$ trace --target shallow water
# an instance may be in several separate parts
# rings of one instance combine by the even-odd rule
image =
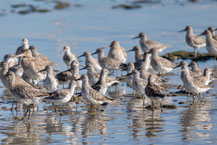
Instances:
[[[48,13],[33,13],[25,15],[21,15],[11,12],[11,4],[18,4],[11,0],[6,2],[0,1],[0,10],[5,9],[6,15],[0,17],[1,24],[0,31],[1,52],[0,55],[1,59],[7,53],[14,53],[16,48],[19,46],[23,37],[27,37],[31,45],[35,45],[40,53],[46,54],[49,58],[58,63],[56,69],[61,70],[67,69],[62,60],[62,50],[64,45],[69,44],[72,50],[76,55],[80,55],[84,51],[94,52],[96,48],[106,46],[113,40],[118,40],[123,47],[127,50],[131,49],[134,45],[138,45],[138,40],[130,39],[135,36],[140,32],[145,32],[150,39],[170,44],[171,48],[165,50],[162,54],[173,51],[180,50],[194,51],[185,44],[184,33],[176,33],[187,25],[191,25],[195,29],[195,33],[199,34],[209,26],[217,27],[216,12],[217,14],[217,2],[210,0],[193,3],[182,0],[167,0],[156,3],[141,4],[142,8],[127,10],[120,8],[112,9],[112,6],[116,6],[123,3],[129,4],[134,1],[112,1],[108,0],[101,2],[100,0],[90,1],[85,0],[81,1],[74,1],[70,2],[72,6],[66,9],[60,10],[53,10]],[[73,102],[63,107],[65,111],[60,116],[60,112],[56,113],[50,110],[46,111],[47,108],[45,103],[39,104],[39,111],[32,113],[29,121],[25,120],[20,122],[14,119],[16,112],[13,114],[6,108],[10,108],[12,100],[5,97],[6,92],[4,88],[0,89],[2,93],[0,108],[0,139],[2,144],[60,144],[64,143],[69,144],[172,144],[176,143],[181,144],[216,144],[217,140],[216,105],[217,105],[216,92],[216,87],[207,93],[204,98],[202,103],[197,105],[190,105],[192,102],[188,100],[187,96],[180,96],[170,97],[167,101],[171,104],[177,105],[178,109],[164,109],[162,114],[159,109],[154,112],[144,109],[142,101],[143,100],[128,96],[133,92],[123,82],[116,87],[112,87],[109,94],[118,100],[116,104],[104,107],[97,111],[87,109],[83,103],[79,104],[77,108]],[[172,76],[167,76],[169,83],[178,85],[182,84],[177,68]],[[54,4],[47,1],[46,7],[44,2],[22,0],[20,3],[34,4],[43,8],[52,8]],[[213,61],[199,62],[200,68],[213,67]],[[133,61],[134,57],[133,53],[128,53],[128,61]],[[169,92],[176,92],[177,88],[171,88]],[[18,116],[22,115],[24,111],[18,111]],[[74,7],[73,4],[79,4],[81,7]],[[207,52],[203,47],[200,52]],[[186,104],[179,104],[179,102],[186,102]]]

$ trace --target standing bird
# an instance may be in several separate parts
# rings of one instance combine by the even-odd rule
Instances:
[[[142,54],[141,49],[140,47],[136,46],[134,46],[133,49],[132,49],[126,52],[129,52],[134,51],[135,53],[135,62],[141,61],[142,60],[144,55]]]
[[[72,53],[71,54],[70,46],[66,45],[66,47],[65,45],[63,49],[64,53],[63,60],[69,69],[71,63],[73,63],[71,62],[75,60],[78,61],[78,59],[76,55]]]
[[[203,75],[203,70],[200,69],[195,61],[193,61],[187,66],[190,66],[192,68],[192,72],[196,73],[198,75]]]
[[[207,29],[211,32],[213,39],[217,41],[217,34],[216,36],[215,32],[217,29],[214,29],[212,26]]]
[[[209,30],[205,30],[202,34],[199,35],[205,35],[206,37],[206,48],[209,54],[210,54],[216,57],[217,55],[217,41],[214,40],[210,31]]]
[[[29,49],[25,50],[22,54],[15,56],[18,57],[23,57],[21,61],[21,64],[24,70],[24,74],[29,78],[36,81],[44,80],[46,76],[46,74],[44,73],[39,73],[39,71],[45,68],[47,64],[47,63],[39,59],[32,57],[32,54],[30,50]]]
[[[27,115],[28,111],[30,116],[30,108],[33,104],[33,106],[38,105],[39,101],[43,99],[45,97],[49,96],[49,94],[45,92],[43,92],[39,89],[32,86],[26,83],[22,83],[22,82],[16,80],[16,78],[17,78],[13,72],[9,71],[5,76],[7,81],[8,81],[9,88],[10,92],[14,95],[17,101],[20,102],[26,106],[27,106],[27,110],[22,119],[25,119],[23,118]]]
[[[113,101],[113,99],[102,94],[98,91],[94,90],[89,84],[89,80],[87,76],[83,74],[78,80],[82,80],[82,86],[81,93],[86,103],[92,105],[107,105],[108,103],[112,103]]]
[[[176,64],[166,59],[159,56],[158,55],[158,51],[156,49],[152,49],[148,52],[146,53],[150,53],[152,54],[151,58],[151,62],[152,68],[160,74],[168,73],[169,72],[173,70],[175,66],[176,67],[177,65]]]
[[[86,51],[86,53],[85,51],[82,55],[78,56],[78,58],[81,57],[85,56],[86,58],[85,63],[86,67],[88,63],[89,65],[89,63],[93,65],[94,69],[97,71],[101,71],[102,69],[97,59],[93,58],[91,54],[90,53]]]
[[[12,67],[18,64],[18,60],[17,59],[14,55],[10,54],[6,54],[3,59],[3,60],[7,62],[9,67]]]
[[[37,52],[37,50],[35,46],[30,46],[29,49],[31,50],[32,56],[38,59],[40,59],[47,63],[49,65],[53,65],[51,66],[56,65],[58,65],[54,62],[53,62],[47,57]]]
[[[193,95],[197,95],[199,98],[201,92],[202,93],[203,93],[209,90],[210,88],[210,86],[204,85],[204,81],[198,80],[200,79],[195,79],[191,77],[187,63],[184,61],[183,61],[177,66],[176,67],[182,66],[181,67],[181,79],[185,88],[188,92],[193,94]],[[194,100],[194,96],[193,97]]]
[[[149,75],[147,86],[146,85],[145,91],[146,95],[152,100],[152,104],[151,107],[152,105],[152,110],[154,110],[154,100],[156,99],[160,99],[165,97],[165,95],[162,91],[160,86],[155,83],[155,79],[156,79],[154,75],[150,74],[152,75]],[[162,104],[160,100],[160,104],[161,110],[162,112]]]
[[[50,66],[48,65],[45,67],[46,68],[38,72],[46,71],[46,77],[43,81],[43,84],[44,88],[45,88],[49,91],[56,91],[58,87],[58,81],[55,77],[54,75],[53,68]]]
[[[97,52],[92,53],[92,55],[94,54],[98,54],[98,61],[102,68],[105,68],[109,70],[110,72],[114,70],[118,70],[120,68],[121,62],[116,59],[109,57],[105,57],[104,52],[102,48],[99,48],[95,51]]]
[[[50,102],[48,103],[59,104],[61,105],[62,104],[68,103],[71,99],[75,91],[76,86],[77,88],[77,83],[76,81],[71,79],[71,80],[67,89],[56,90],[56,91],[50,93],[50,96],[49,96],[45,98],[44,99],[44,100]]]
[[[29,45],[27,37],[26,39],[25,37],[22,41],[22,45],[19,47],[17,49],[15,54],[18,55],[23,53],[25,51],[23,50],[29,49]]]
[[[60,84],[61,83],[63,86],[64,89],[64,84],[69,82],[71,77],[72,77],[73,70],[74,66],[77,66],[79,64],[78,61],[73,61],[71,64],[70,69],[68,69],[57,74],[56,74],[55,78],[56,77]]]
[[[171,46],[167,44],[162,44],[162,43],[150,40],[148,40],[147,35],[146,35],[142,32],[140,33],[138,33],[140,34],[132,39],[135,39],[140,38],[140,45],[144,52],[146,52],[150,50],[151,49],[155,49],[159,52],[161,52],[165,49]]]
[[[186,26],[186,28],[178,32],[182,32],[187,31],[186,36],[185,35],[186,42],[189,46],[194,48],[194,58],[196,58],[196,48],[198,51],[199,54],[199,49],[206,46],[206,42],[205,39],[201,38],[203,37],[198,36],[193,33],[193,30],[191,26]]]
[[[108,57],[118,60],[120,63],[125,63],[127,58],[126,50],[122,47],[120,45],[118,41],[112,41],[110,45],[111,46],[107,46],[110,48],[108,55]],[[103,47],[106,48],[108,47]]]

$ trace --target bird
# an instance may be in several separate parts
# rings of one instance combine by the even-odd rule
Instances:
[[[132,74],[132,72],[135,68],[135,67],[133,62],[129,62],[127,65],[127,74]],[[131,87],[132,89],[133,85],[133,75],[127,75],[126,77],[126,81],[127,85]]]
[[[85,64],[87,65],[79,70],[87,69],[87,74],[89,81],[89,82],[91,86],[95,84],[99,79],[100,75],[100,73],[94,69],[94,65],[90,63],[87,63],[89,64]]]
[[[91,87],[98,91],[102,94],[105,95],[107,91],[107,87],[108,89],[109,85],[107,85],[106,78],[109,73],[110,73],[107,69],[103,68],[105,69],[101,69],[103,70],[101,71],[99,80],[93,85]],[[116,82],[112,82],[114,83],[118,82],[117,80]]]
[[[22,54],[15,56],[18,57],[23,57],[21,61],[21,64],[24,70],[24,72],[23,73],[29,78],[33,80],[40,81],[45,79],[46,75],[45,73],[39,73],[39,71],[45,68],[47,64],[47,63],[41,60],[34,57],[32,57],[32,54],[30,50],[28,49],[26,49]]]
[[[135,53],[135,62],[141,61],[142,60],[144,55],[142,54],[141,49],[140,47],[136,46],[134,46],[133,49],[126,51],[129,52],[134,51]]]
[[[85,102],[88,104],[93,105],[106,105],[112,103],[113,103],[113,99],[100,93],[100,92],[93,89],[89,84],[89,80],[87,76],[88,75],[83,74],[78,80],[82,80],[82,86],[81,93]]]
[[[145,93],[147,96],[148,97],[151,99],[152,103],[151,107],[153,111],[154,109],[154,103],[155,105],[154,100],[156,99],[160,99],[165,97],[166,96],[163,92],[160,86],[155,83],[156,78],[155,77],[155,76],[151,74],[150,76],[149,74],[147,86],[145,88]],[[160,104],[161,110],[162,112],[162,104],[160,100]]]
[[[102,48],[99,48],[95,51],[97,52],[92,53],[92,55],[97,54],[98,54],[98,61],[101,67],[104,68],[108,69],[110,72],[114,70],[118,70],[120,68],[121,62],[113,58],[109,57],[105,57],[104,52]]]
[[[86,51],[87,52],[85,52],[81,55],[77,57],[79,58],[85,56],[86,58],[85,63],[86,67],[88,63],[92,64],[95,70],[97,71],[101,71],[102,69],[102,68],[99,63],[97,59],[93,58],[91,54],[90,53]]]
[[[199,36],[198,36],[193,33],[193,28],[190,26],[186,26],[185,29],[184,29],[178,32],[182,32],[187,31],[186,36],[185,35],[186,42],[189,46],[194,48],[194,58],[196,58],[196,50],[197,48],[199,54],[199,49],[206,46],[206,42],[205,39]]]
[[[9,67],[12,67],[18,64],[18,61],[16,57],[14,56],[16,55],[10,54],[6,54],[3,59],[3,60],[7,62]]]
[[[209,30],[205,30],[204,32],[199,35],[205,35],[206,37],[206,48],[209,54],[210,54],[216,57],[217,55],[217,41],[214,40],[210,31]]]
[[[144,90],[147,84],[147,81],[141,78],[140,77],[139,71],[135,69],[131,72],[133,73],[126,74],[128,75],[126,76],[131,75],[133,76],[132,87],[135,92],[134,93],[138,94],[140,96],[144,96],[145,90]]]
[[[217,34],[216,36],[215,32],[217,29],[215,29],[211,26],[207,29],[211,32],[213,39],[217,41]]]
[[[45,97],[49,96],[49,93],[41,91],[41,90],[26,83],[24,83],[20,81],[16,80],[17,78],[13,71],[9,71],[5,76],[8,83],[9,88],[10,92],[14,95],[17,101],[22,103],[23,104],[27,107],[27,111],[26,112],[22,118],[23,120],[29,111],[29,116],[30,114],[30,107],[38,105],[39,101],[40,101]]]
[[[76,55],[72,53],[69,45],[66,45],[66,47],[65,45],[63,49],[64,53],[63,60],[67,66],[69,68],[72,61],[74,60],[78,61],[78,59]]]
[[[199,96],[200,94],[205,92],[209,90],[211,87],[207,85],[204,85],[204,82],[200,81],[202,80],[197,79],[193,79],[190,74],[189,71],[188,65],[187,65],[186,61],[181,61],[183,62],[179,62],[181,63],[175,67],[177,67],[181,66],[181,79],[185,88],[188,92],[193,94],[193,98],[194,100],[194,95],[195,95]]]
[[[42,60],[47,63],[47,64],[52,66],[57,65],[55,62],[53,62],[47,57],[37,52],[37,50],[35,46],[30,46],[29,49],[31,50],[32,56],[37,58],[38,59]]]
[[[134,39],[140,38],[140,46],[144,52],[146,52],[150,50],[151,49],[155,49],[159,52],[161,52],[165,49],[171,46],[167,44],[162,44],[162,43],[150,40],[148,40],[147,35],[142,32],[140,32],[139,35],[133,38]]]
[[[29,43],[27,38],[23,38],[22,41],[22,45],[18,47],[15,54],[18,55],[23,53],[25,51],[23,50],[29,49]]]
[[[44,98],[43,100],[49,103],[56,104],[63,104],[68,103],[71,99],[75,91],[75,89],[77,86],[77,82],[75,80],[71,79],[69,85],[67,89],[63,89],[57,90],[48,94],[50,94],[50,96]],[[56,108],[55,109],[56,111]]]
[[[146,53],[151,53],[151,64],[152,68],[160,74],[164,74],[169,72],[173,70],[175,66],[176,67],[177,65],[176,64],[166,59],[159,56],[158,55],[158,51],[156,49],[152,49],[148,52]]]
[[[110,49],[108,55],[108,57],[118,60],[120,63],[125,63],[127,58],[127,54],[125,49],[122,47],[121,47],[119,42],[117,41],[112,41],[109,47]],[[106,48],[105,46],[104,48]]]
[[[54,76],[57,78],[58,82],[62,84],[64,89],[64,84],[69,82],[71,77],[72,77],[73,70],[74,66],[77,66],[78,65],[78,61],[74,60],[74,62],[73,60],[70,67],[71,68],[64,71],[60,72]]]
[[[212,70],[209,68],[205,68],[203,74],[203,75],[193,78],[199,80],[201,83],[202,81],[204,85],[209,85],[209,83],[213,81],[214,80],[216,80],[210,75],[212,74]]]
[[[43,81],[43,85],[46,90],[51,91],[56,91],[58,88],[58,84],[59,86],[58,80],[55,78],[52,66],[48,65],[44,68],[44,69],[39,71],[39,72],[46,71],[46,77]]]
[[[198,75],[203,75],[203,70],[200,69],[195,61],[193,61],[187,66],[190,66],[192,68],[192,72],[196,73]]]

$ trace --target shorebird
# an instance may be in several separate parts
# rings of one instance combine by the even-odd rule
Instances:
[[[126,50],[122,47],[120,45],[118,41],[112,41],[110,45],[111,46],[105,47],[102,48],[110,48],[108,55],[108,57],[118,60],[120,63],[125,63],[127,58]]]
[[[18,55],[23,53],[25,51],[23,50],[29,49],[29,45],[27,37],[26,39],[25,37],[22,41],[22,45],[19,47],[17,49],[15,54]]]
[[[77,66],[78,65],[78,61],[72,61],[70,68],[71,69],[68,69],[57,74],[56,74],[55,78],[56,77],[59,83],[63,84],[63,88],[64,88],[64,84],[69,82],[71,77],[72,77],[72,74],[74,66]]]
[[[132,86],[133,90],[138,94],[143,96],[145,92],[144,91],[146,90],[144,90],[147,84],[147,81],[141,78],[140,77],[139,71],[135,69],[132,71],[133,72],[126,75],[128,76],[129,75],[133,75],[133,79]]]
[[[175,66],[176,67],[177,65],[176,64],[166,59],[159,56],[158,55],[158,51],[156,49],[152,49],[148,52],[146,53],[150,53],[152,54],[151,58],[151,62],[152,68],[160,74],[168,73],[169,72],[173,70]]]
[[[100,73],[94,69],[94,66],[90,63],[89,63],[84,67],[79,70],[87,69],[87,74],[89,81],[89,82],[91,86],[95,84],[99,79],[100,75]]]
[[[214,29],[212,26],[207,29],[211,32],[213,39],[217,41],[217,35],[215,35],[215,32],[217,29]]]
[[[37,50],[35,46],[30,46],[29,49],[31,50],[32,56],[37,58],[38,59],[42,60],[48,64],[46,65],[53,65],[51,66],[56,65],[58,65],[54,62],[53,62],[47,57],[37,52]]]
[[[196,94],[198,96],[201,94],[199,93],[203,93],[209,90],[210,88],[210,86],[204,85],[204,82],[202,82],[198,79],[194,79],[191,77],[187,63],[184,61],[183,61],[177,66],[176,67],[182,66],[181,67],[181,78],[184,86],[186,90],[194,95]],[[194,100],[194,97],[193,98]]]
[[[84,75],[84,74],[77,80],[82,80],[82,86],[81,93],[84,99],[87,104],[96,105],[107,105],[108,103],[112,103],[113,101],[113,99],[100,93],[100,92],[95,90],[89,85],[89,81],[87,75]]]
[[[10,54],[6,54],[3,59],[3,60],[7,62],[9,67],[12,67],[18,64],[18,60],[17,59],[14,55]]]
[[[146,52],[150,50],[151,49],[155,49],[159,52],[161,52],[165,49],[171,46],[167,44],[162,44],[162,43],[150,40],[148,40],[147,35],[146,35],[142,32],[140,33],[138,33],[140,34],[132,39],[135,39],[140,38],[140,45],[144,52]]]
[[[53,68],[51,66],[47,65],[45,68],[45,69],[39,71],[39,72],[46,71],[46,77],[43,81],[43,84],[44,88],[48,90],[49,91],[56,91],[58,87],[58,81],[55,77],[54,75]]]
[[[68,103],[71,99],[75,91],[76,86],[77,88],[77,83],[76,81],[71,79],[71,80],[67,89],[56,90],[56,91],[50,93],[50,96],[49,96],[43,99],[46,101],[53,104],[63,104]]]
[[[8,64],[6,61],[2,61],[0,64],[1,71],[0,72],[0,77],[3,84],[6,88],[9,88],[8,84],[5,78],[5,76],[7,73],[9,71],[12,71],[10,70],[9,69]],[[20,78],[18,77],[20,76],[15,76],[18,78],[15,80],[18,80],[22,82],[24,82],[22,81],[26,82]]]
[[[160,99],[165,97],[165,95],[162,91],[160,86],[158,86],[155,82],[156,79],[154,75],[151,74],[150,76],[149,74],[147,86],[145,88],[145,93],[152,101],[152,110],[154,110],[154,100],[156,99]],[[160,105],[162,111],[162,104],[160,100]]]
[[[216,57],[217,55],[217,41],[214,40],[210,31],[209,30],[205,30],[202,34],[199,35],[205,35],[206,37],[206,48],[208,52],[209,53],[214,56]]]
[[[24,74],[29,78],[33,80],[39,81],[40,80],[44,80],[46,76],[46,74],[44,73],[40,73],[38,72],[46,67],[47,63],[39,59],[32,57],[32,54],[30,50],[28,49],[26,50],[21,54],[16,56],[17,57],[23,57],[21,61],[21,64],[24,70]]]
[[[104,68],[103,70],[102,68],[102,72],[101,70],[99,81],[92,86],[92,88],[93,88],[98,91],[102,94],[105,95],[107,91],[108,86],[106,80],[106,78],[109,73],[109,71],[108,70]],[[114,83],[118,82],[117,80],[116,82],[112,82]]]
[[[120,68],[121,62],[113,58],[109,57],[105,57],[104,52],[102,48],[99,48],[95,51],[97,52],[92,53],[92,55],[94,54],[98,54],[98,61],[102,68],[105,68],[109,70],[110,72],[114,70],[118,70]]]
[[[78,66],[74,65],[76,66],[73,66],[72,77],[73,80],[76,80],[80,78],[79,70]],[[82,81],[80,80],[77,81],[77,85],[76,89],[81,89],[82,87]]]
[[[159,85],[162,85],[163,82],[162,82],[161,78],[157,75],[153,73],[148,72],[146,67],[144,66],[143,66],[139,69],[140,77],[141,78],[148,81],[149,76],[152,75],[153,75],[155,79],[154,82]]]
[[[198,75],[203,75],[203,70],[200,69],[195,61],[193,61],[187,66],[190,66],[192,68],[192,72],[196,73]]]
[[[195,77],[194,79],[196,79],[200,81],[201,83],[202,81],[204,85],[210,85],[208,84],[214,80],[215,79],[211,77],[212,71],[210,68],[206,68],[206,70],[205,68],[202,76]]]
[[[93,65],[94,69],[97,71],[101,71],[102,69],[97,59],[93,58],[91,54],[90,53],[86,51],[86,53],[85,51],[82,55],[78,56],[78,58],[81,57],[85,56],[86,58],[85,63],[86,67],[88,63],[89,65],[89,63]]]
[[[72,53],[71,52],[70,46],[66,45],[66,47],[65,45],[63,49],[64,53],[63,59],[68,68],[69,68],[71,63],[73,60],[77,60],[78,62],[78,59],[76,55]]]
[[[32,86],[26,83],[23,83],[17,80],[17,78],[13,72],[9,71],[5,76],[8,83],[10,92],[14,95],[17,101],[20,102],[26,106],[27,106],[27,110],[22,119],[25,119],[23,118],[27,115],[28,111],[30,116],[30,108],[33,104],[33,106],[38,105],[39,101],[43,99],[44,97],[49,96],[49,94],[45,92],[43,92],[39,89]]]
[[[206,42],[205,39],[201,38],[203,37],[198,36],[193,33],[193,30],[191,26],[186,26],[186,28],[178,32],[182,32],[187,31],[186,36],[185,35],[186,42],[189,46],[194,48],[194,56],[196,59],[196,48],[198,51],[199,54],[199,49],[206,46]]]
[[[130,52],[133,51],[135,52],[135,61],[137,62],[142,60],[144,55],[142,54],[141,49],[140,47],[136,46],[134,46],[133,49],[132,49],[126,52]]]
[[[129,62],[127,65],[127,74],[131,74],[134,69],[135,69],[134,64],[133,62]],[[133,75],[127,75],[126,78],[126,82],[128,86],[133,87]]]

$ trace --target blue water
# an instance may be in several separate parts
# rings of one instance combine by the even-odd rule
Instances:
[[[11,4],[23,3],[34,4],[41,8],[47,8],[52,9],[55,5],[50,1],[45,2],[24,0],[18,1],[9,0],[0,2],[0,10],[5,9],[7,14],[0,17],[1,26],[0,29],[1,58],[7,53],[14,53],[16,49],[21,43],[22,38],[27,37],[31,45],[35,45],[40,53],[42,53],[58,64],[56,69],[61,70],[67,69],[62,60],[62,50],[64,45],[70,45],[73,53],[79,55],[86,51],[94,52],[96,48],[109,45],[111,41],[116,40],[127,50],[131,49],[135,45],[139,45],[138,40],[132,40],[139,32],[143,32],[147,34],[148,38],[154,40],[171,45],[171,48],[166,50],[161,54],[179,50],[194,51],[185,43],[184,34],[177,31],[184,29],[185,25],[190,25],[194,28],[194,32],[198,34],[208,27],[211,26],[217,27],[217,1],[207,0],[193,3],[182,0],[177,1],[165,0],[158,4],[142,4],[142,8],[129,10],[121,9],[112,9],[112,6],[125,3],[129,4],[134,1],[116,1],[104,0],[103,2],[99,0],[89,1],[85,0],[81,1],[69,1],[73,6],[63,10],[53,10],[48,13],[33,13],[25,15],[20,15],[15,13],[11,13]],[[44,103],[40,104],[40,111],[34,113],[28,121],[17,122],[10,111],[0,110],[0,139],[2,144],[61,144],[65,143],[70,144],[176,144],[216,144],[217,140],[216,107],[216,89],[213,89],[206,94],[202,105],[194,106],[188,105],[191,103],[186,96],[181,96],[171,97],[171,103],[177,105],[178,109],[164,109],[163,114],[158,110],[153,113],[150,111],[142,109],[142,100],[123,95],[132,93],[132,90],[122,83],[116,88],[111,88],[111,92],[118,91],[120,94],[113,96],[119,100],[117,104],[101,108],[105,111],[88,111],[82,102],[78,107],[77,112],[74,103],[70,103],[67,107],[69,112],[60,116],[59,113],[48,112],[45,110],[46,106]],[[175,76],[168,76],[169,83],[178,85],[182,83],[180,79],[179,69],[175,69]],[[200,68],[212,67],[213,63],[211,60],[206,62],[199,62]],[[6,106],[10,108],[11,104],[8,99],[4,100],[2,98],[0,107]],[[134,58],[133,53],[129,53],[127,60],[133,62]],[[82,7],[74,7],[73,4],[80,4]],[[187,102],[187,104],[179,104],[180,101]],[[200,52],[206,52],[206,49],[202,48]],[[169,91],[178,91],[175,87]],[[3,88],[1,88],[2,96],[4,96]],[[20,110],[17,115],[23,115]]]

